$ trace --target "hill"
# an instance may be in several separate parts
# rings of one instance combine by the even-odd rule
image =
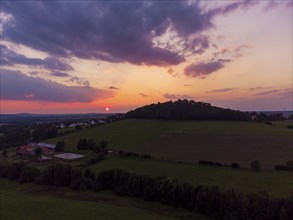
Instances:
[[[226,109],[214,106],[208,103],[200,102],[196,102],[192,100],[188,101],[189,100],[180,100],[180,99],[174,102],[171,101],[167,102],[148,105],[129,111],[126,115],[127,118],[134,118],[157,119],[194,120],[236,120],[247,121],[249,118],[249,114],[244,112],[237,111],[229,109]]]

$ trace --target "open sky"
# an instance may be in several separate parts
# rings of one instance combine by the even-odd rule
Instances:
[[[207,102],[213,105],[242,110],[292,110],[293,50],[292,38],[293,0],[252,0],[162,1],[130,1],[126,0],[100,1],[75,0],[67,1],[50,0],[44,1],[25,1],[0,0],[1,8],[0,16],[1,84],[1,113],[72,113],[105,112],[108,107],[110,112],[123,112],[147,104],[179,99],[190,99]]]

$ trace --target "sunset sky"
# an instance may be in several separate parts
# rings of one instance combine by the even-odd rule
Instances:
[[[243,110],[292,110],[292,92],[293,50],[292,37],[293,4],[292,0],[273,0],[161,1],[127,1],[123,0],[109,1],[16,1],[0,0],[1,6],[0,18],[1,52],[1,113],[71,113],[106,112],[106,107],[111,112],[123,112],[147,104],[179,99],[190,99],[207,102],[222,107]]]

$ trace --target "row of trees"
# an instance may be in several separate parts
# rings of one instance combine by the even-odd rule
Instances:
[[[0,126],[0,150],[2,150],[11,147],[22,145],[27,143],[30,139],[30,131],[24,126],[4,125],[2,126]]]
[[[163,103],[153,104],[138,108],[134,110],[128,112],[126,115],[127,118],[135,118],[158,119],[169,119],[192,120],[240,120],[245,121],[249,120],[249,114],[244,112],[236,111],[234,110],[221,108],[210,105],[212,104],[201,102],[196,102],[192,100],[188,101],[189,100],[180,100],[180,99],[174,102],[171,101]]]
[[[38,142],[42,140],[53,138],[58,136],[58,129],[53,125],[55,124],[46,124],[38,126],[37,126],[32,133],[32,140],[36,142]]]
[[[101,172],[97,175],[88,169],[85,170],[62,164],[56,164],[48,167],[40,172],[36,168],[32,168],[20,163],[10,165],[0,166],[0,178],[18,179],[22,182],[32,182],[60,187],[69,187],[76,190],[90,189],[94,191],[109,190],[113,190],[116,194],[120,196],[141,197],[150,201],[157,201],[172,206],[185,208],[196,211],[198,213],[211,216],[221,220],[232,220],[236,219],[241,220],[286,220],[293,219],[293,198],[281,199],[272,198],[266,193],[256,193],[245,195],[231,190],[224,192],[220,191],[218,187],[198,185],[194,186],[187,183],[180,183],[176,180],[172,180],[165,177],[160,177],[156,178],[148,176],[144,176],[128,173],[121,170],[110,170]]]
[[[223,164],[219,162],[216,162],[204,160],[199,160],[198,163],[200,165],[216,166],[222,166],[236,168],[240,168],[240,165],[237,163],[233,162],[229,164]]]
[[[288,161],[285,165],[281,164],[275,165],[275,170],[286,170],[293,171],[293,160]]]
[[[146,159],[150,159],[151,157],[151,155],[149,154],[142,154],[131,152],[119,150],[118,152],[118,156],[121,157],[138,157]]]

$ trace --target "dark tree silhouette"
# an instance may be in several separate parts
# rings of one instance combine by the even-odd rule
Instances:
[[[180,99],[174,102],[170,101],[169,102],[153,104],[138,108],[134,110],[128,112],[126,115],[127,118],[134,118],[157,119],[164,119],[187,120],[236,120],[247,121],[249,118],[249,114],[244,112],[236,111],[234,110],[221,108],[210,105],[212,104],[201,102],[196,102],[192,100],[188,101],[189,100],[180,100]]]

